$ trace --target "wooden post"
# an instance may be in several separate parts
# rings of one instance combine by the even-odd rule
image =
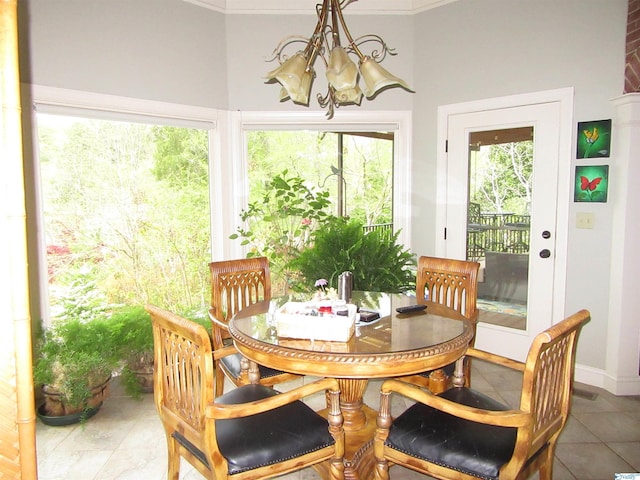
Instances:
[[[10,479],[32,480],[37,478],[36,444],[35,437],[35,411],[32,374],[32,352],[27,273],[26,219],[22,143],[17,21],[17,0],[0,0],[0,168],[1,174],[0,223],[0,326],[0,416],[3,420],[0,424],[0,477]]]

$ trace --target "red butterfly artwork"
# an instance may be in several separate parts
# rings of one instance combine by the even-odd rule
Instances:
[[[596,190],[596,189],[601,181],[602,181],[602,177],[597,177],[590,181],[587,177],[583,176],[581,176],[581,189],[590,192]]]

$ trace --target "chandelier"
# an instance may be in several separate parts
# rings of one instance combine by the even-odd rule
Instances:
[[[318,19],[313,35],[309,38],[297,35],[288,36],[279,43],[268,61],[278,61],[280,65],[266,75],[267,83],[281,83],[280,100],[285,101],[290,99],[297,104],[308,106],[315,74],[314,65],[319,56],[325,65],[329,91],[324,95],[317,93],[317,99],[320,106],[328,109],[327,114],[328,119],[333,118],[335,109],[342,105],[360,105],[363,95],[370,100],[384,89],[400,86],[407,90],[412,91],[405,81],[393,75],[379,64],[388,55],[395,55],[394,49],[389,48],[380,35],[368,34],[354,39],[346,26],[342,10],[348,5],[356,0],[323,0],[323,4],[316,4],[316,11]],[[304,48],[289,56],[288,52],[294,51],[295,45],[305,44]],[[366,43],[370,51],[366,56],[362,50]],[[357,57],[358,65],[350,58],[350,54]],[[363,89],[358,85],[361,77],[363,81]]]

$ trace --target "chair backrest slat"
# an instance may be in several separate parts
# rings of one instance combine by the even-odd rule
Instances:
[[[422,256],[419,258],[416,282],[416,296],[419,302],[426,303],[430,302],[442,305],[454,310],[465,317],[471,319],[475,318],[477,298],[477,279],[480,263],[461,260]]]
[[[228,323],[231,317],[244,308],[263,300],[269,300],[271,296],[271,283],[268,259],[264,257],[251,258],[214,262],[209,263],[211,275],[211,312],[216,319],[223,323]]]
[[[172,313],[153,306],[146,306],[147,310],[151,315],[153,327],[155,364],[154,373],[154,397],[159,414],[163,422],[180,428],[181,433],[194,444],[202,444],[201,434],[204,430],[205,414],[206,406],[214,401],[214,373],[211,340],[205,328],[197,323],[186,320]]]
[[[548,441],[551,437],[560,433],[567,420],[570,408],[575,360],[575,350],[579,331],[590,318],[589,311],[581,310],[536,336],[529,350],[523,377],[523,386],[520,409],[532,414],[534,421],[531,426],[531,450],[535,451]]]

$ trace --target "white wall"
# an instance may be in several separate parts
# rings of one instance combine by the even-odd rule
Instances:
[[[69,89],[206,107],[227,108],[227,81],[224,15],[178,0],[28,0],[19,4],[20,65],[22,82]]]

